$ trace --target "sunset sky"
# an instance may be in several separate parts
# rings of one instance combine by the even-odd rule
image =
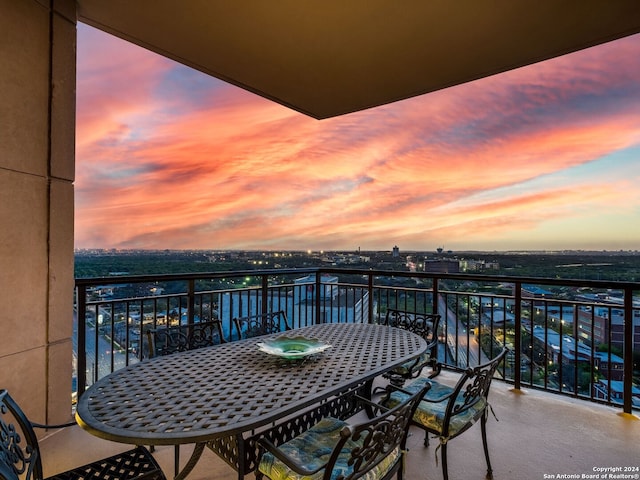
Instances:
[[[321,122],[79,23],[78,34],[75,248],[322,250],[390,250],[395,244],[402,250],[473,250],[640,249],[640,35],[452,88]]]

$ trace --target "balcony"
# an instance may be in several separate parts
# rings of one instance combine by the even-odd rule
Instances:
[[[346,269],[311,268],[132,277],[116,277],[76,280],[76,302],[78,351],[76,368],[79,394],[101,376],[145,357],[144,329],[164,325],[221,319],[227,340],[236,340],[232,318],[266,311],[285,310],[294,329],[318,322],[377,322],[389,308],[436,312],[442,316],[439,350],[439,360],[464,366],[477,364],[504,343],[513,353],[499,370],[490,399],[499,422],[489,421],[489,438],[495,478],[542,478],[546,475],[596,475],[595,467],[638,467],[636,458],[640,435],[638,416],[640,400],[636,377],[640,337],[640,308],[634,295],[640,291],[640,284],[630,283],[455,274],[434,274]],[[51,473],[125,447],[100,440],[76,428],[45,439],[45,468]],[[453,440],[449,452],[451,477],[484,478],[484,463],[479,429]],[[441,478],[441,470],[435,459],[435,443],[426,451],[422,445],[423,433],[415,428],[409,442],[408,478]],[[208,450],[191,478],[236,478],[235,472]],[[173,470],[173,448],[160,447],[156,454],[167,474]],[[69,443],[82,446],[73,459],[60,449]],[[454,374],[445,370],[439,378],[453,382]],[[183,447],[182,459],[186,461],[188,449]]]
[[[637,417],[620,413],[620,409],[538,390],[525,388],[518,394],[509,383],[493,382],[490,400],[498,420],[490,418],[488,425],[490,450],[495,478],[542,479],[544,475],[571,474],[593,474],[596,467],[639,467],[637,451],[640,442],[640,423]],[[55,433],[42,442],[45,474],[50,474],[126,448],[124,445],[103,441],[75,427],[67,431]],[[485,470],[479,426],[474,426],[470,431],[452,441],[449,447],[449,466],[450,478],[485,479]],[[427,450],[422,446],[423,432],[414,428],[408,442],[407,479],[442,479],[442,471],[434,456],[436,442]],[[208,479],[231,480],[237,478],[234,471],[211,451],[206,450],[199,464],[188,478],[192,480]],[[173,470],[173,448],[159,447],[156,456],[168,477]],[[445,370],[439,377],[444,381],[452,381],[455,376]],[[184,446],[182,458],[186,461],[188,449]]]

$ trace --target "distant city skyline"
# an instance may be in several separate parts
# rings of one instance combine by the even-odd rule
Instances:
[[[373,109],[321,121],[313,119],[84,25],[78,24],[75,248],[250,250],[390,250],[395,244],[404,251],[467,250],[638,250],[640,238],[640,34],[492,77]]]

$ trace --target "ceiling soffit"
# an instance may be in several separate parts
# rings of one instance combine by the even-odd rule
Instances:
[[[584,0],[570,1],[544,0],[533,2],[507,0],[485,1],[405,0],[401,1],[375,0],[274,1],[156,0],[78,0],[78,20],[317,119],[332,117],[416,96],[551,58],[640,32],[640,1],[602,1]]]

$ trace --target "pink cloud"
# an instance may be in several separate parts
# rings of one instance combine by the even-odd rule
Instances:
[[[77,179],[76,246],[156,248],[353,248],[355,244],[383,249],[395,238],[417,246],[444,237],[482,238],[515,228],[532,231],[553,217],[575,215],[580,205],[596,210],[621,197],[623,191],[599,187],[597,196],[555,186],[545,191],[508,192],[500,200],[478,201],[476,196],[528,184],[538,178],[558,175],[615,153],[640,146],[640,36],[468,84],[383,107],[320,122],[200,74],[86,28],[87,50],[79,53]],[[597,186],[600,178],[576,180],[577,184]],[[181,90],[181,80],[194,88]]]

